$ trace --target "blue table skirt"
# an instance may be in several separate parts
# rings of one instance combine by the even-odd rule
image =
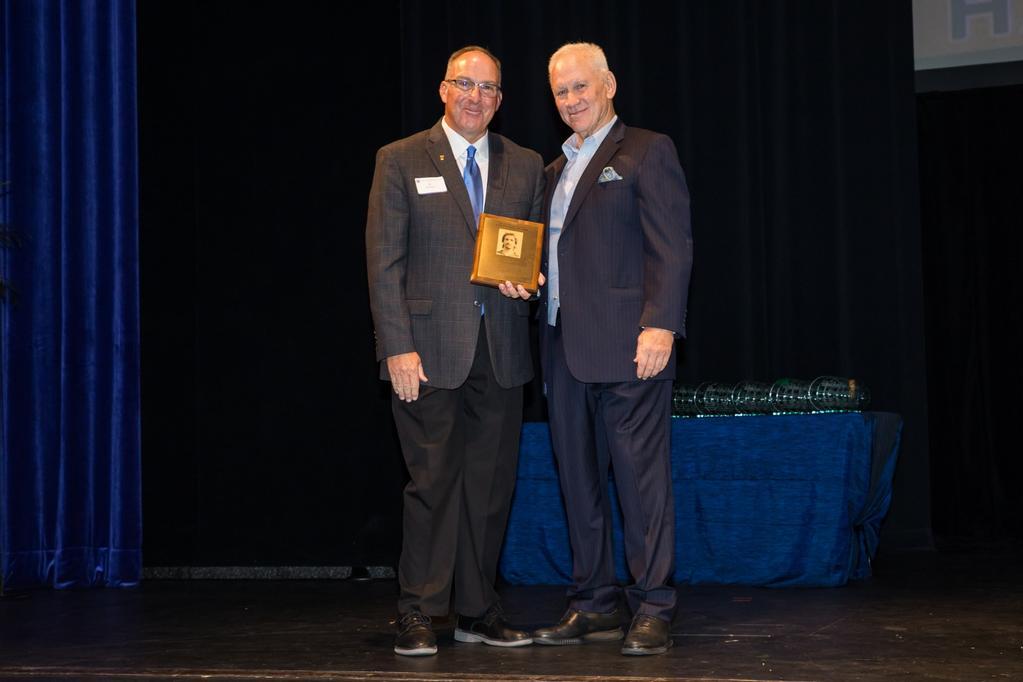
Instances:
[[[888,510],[902,422],[898,415],[887,413],[842,413],[830,414],[672,419],[672,470],[676,524],[676,583],[776,586],[835,586],[870,575],[870,562],[876,552],[881,521]],[[523,427],[517,485],[500,566],[501,575],[511,584],[566,584],[571,582],[571,556],[559,484],[546,423],[526,423]],[[611,488],[618,578],[627,582],[621,520],[612,474]]]

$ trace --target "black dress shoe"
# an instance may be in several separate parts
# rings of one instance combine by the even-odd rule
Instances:
[[[674,644],[670,634],[670,623],[655,617],[643,614],[637,614],[634,618],[624,642],[621,653],[627,655],[649,655],[665,653]]]
[[[403,615],[397,622],[397,631],[394,649],[395,654],[407,656],[424,656],[436,654],[437,650],[435,633],[432,631],[430,618],[419,611],[415,609]]]
[[[515,647],[529,645],[533,640],[528,632],[512,628],[505,620],[499,604],[494,604],[481,618],[471,618],[459,615],[454,633],[454,639],[459,642],[468,643],[483,643],[494,646],[505,647]]]
[[[621,618],[617,609],[609,613],[588,612],[574,609],[568,609],[559,623],[553,626],[536,630],[533,635],[533,641],[538,644],[553,645],[561,645],[580,644],[586,641],[609,641],[622,639],[624,634],[621,625]]]

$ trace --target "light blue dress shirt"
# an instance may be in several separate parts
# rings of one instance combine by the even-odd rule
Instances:
[[[576,137],[574,133],[563,143],[562,148],[567,160],[566,164],[553,195],[549,223],[547,288],[548,286],[548,325],[555,326],[560,303],[558,256],[557,248],[567,211],[581,176],[618,117],[616,115],[610,121],[584,140],[577,149],[573,144]]]

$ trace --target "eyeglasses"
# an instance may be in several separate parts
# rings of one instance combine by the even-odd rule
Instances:
[[[470,94],[474,88],[478,88],[481,96],[488,98],[493,98],[497,96],[501,89],[500,85],[494,83],[486,82],[478,83],[470,79],[464,78],[458,78],[454,79],[448,79],[444,81],[453,85],[459,90]]]

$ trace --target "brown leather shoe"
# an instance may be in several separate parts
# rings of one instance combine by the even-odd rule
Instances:
[[[398,619],[396,628],[397,632],[394,649],[395,654],[407,656],[422,656],[433,655],[437,653],[436,637],[431,627],[431,622],[430,618],[415,608]]]
[[[670,623],[656,617],[638,613],[633,620],[620,652],[625,655],[651,655],[664,653],[674,644],[670,634]]]
[[[560,622],[553,626],[536,630],[533,635],[533,641],[538,644],[553,645],[565,645],[580,644],[587,641],[609,641],[622,639],[624,633],[621,627],[621,619],[618,609],[609,613],[588,612],[570,608],[563,616]]]
[[[459,642],[468,643],[484,643],[492,646],[505,647],[515,647],[528,645],[534,642],[528,632],[515,629],[509,625],[505,619],[499,604],[494,604],[481,618],[471,618],[459,615],[454,633],[454,639]]]

